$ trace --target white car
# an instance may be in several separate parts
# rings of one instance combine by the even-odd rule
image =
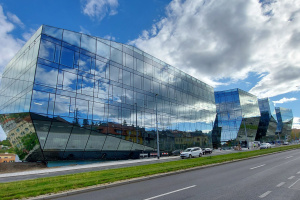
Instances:
[[[190,147],[192,148],[188,148],[183,151],[180,155],[180,156],[182,159],[187,158],[197,157],[201,157],[203,154],[202,149],[199,147]]]
[[[269,143],[263,143],[260,145],[260,149],[266,149],[271,148],[271,144]]]

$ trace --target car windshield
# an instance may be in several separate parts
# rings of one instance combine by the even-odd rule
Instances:
[[[266,143],[262,143],[261,146],[266,146],[267,144]]]
[[[184,152],[189,152],[193,149],[188,148],[183,151]]]

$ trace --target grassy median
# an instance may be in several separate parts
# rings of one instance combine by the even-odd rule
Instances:
[[[252,151],[235,153],[223,155],[202,157],[201,158],[189,159],[153,164],[130,167],[89,172],[43,178],[5,183],[0,183],[0,199],[4,200],[7,199],[16,199],[33,197],[45,194],[62,192],[68,190],[82,188],[95,185],[110,183],[117,181],[134,178],[151,175],[168,172],[185,169],[217,163],[252,157],[254,156],[287,150],[292,149],[300,148],[300,145],[294,145],[290,146],[285,146],[269,149]]]

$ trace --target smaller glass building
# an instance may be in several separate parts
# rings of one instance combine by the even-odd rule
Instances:
[[[291,109],[284,108],[280,107],[276,107],[275,110],[276,110],[276,114],[278,122],[276,133],[277,135],[278,133],[278,139],[281,140],[286,140],[291,134],[293,122],[293,114]]]
[[[261,116],[258,129],[257,131],[256,138],[257,141],[266,142],[273,142],[276,140],[275,135],[276,130],[277,126],[277,119],[274,105],[272,101],[268,98],[258,99],[259,110],[260,109]]]
[[[246,147],[248,142],[253,142],[255,139],[258,126],[260,118],[260,114],[257,97],[251,94],[240,89],[231,89],[233,90],[219,91],[215,92],[215,98],[217,113],[213,134],[213,145],[215,148],[221,145],[226,146],[234,146],[240,144]]]

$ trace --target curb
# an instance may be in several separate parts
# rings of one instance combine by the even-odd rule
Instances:
[[[299,148],[296,148],[292,149],[286,150],[265,154],[251,157],[245,158],[229,161],[224,161],[226,162],[212,164],[201,166],[180,170],[169,172],[158,174],[142,177],[119,181],[117,182],[98,185],[86,187],[87,188],[76,189],[68,191],[55,194],[50,194],[42,195],[37,197],[31,198],[29,199],[36,200],[41,200],[65,197],[77,194],[89,192],[108,188],[115,187],[131,183],[135,183],[147,180],[155,179],[156,178],[169,176],[180,173],[183,173],[196,170],[208,168],[222,165],[251,159],[265,156],[289,151],[298,149]]]

